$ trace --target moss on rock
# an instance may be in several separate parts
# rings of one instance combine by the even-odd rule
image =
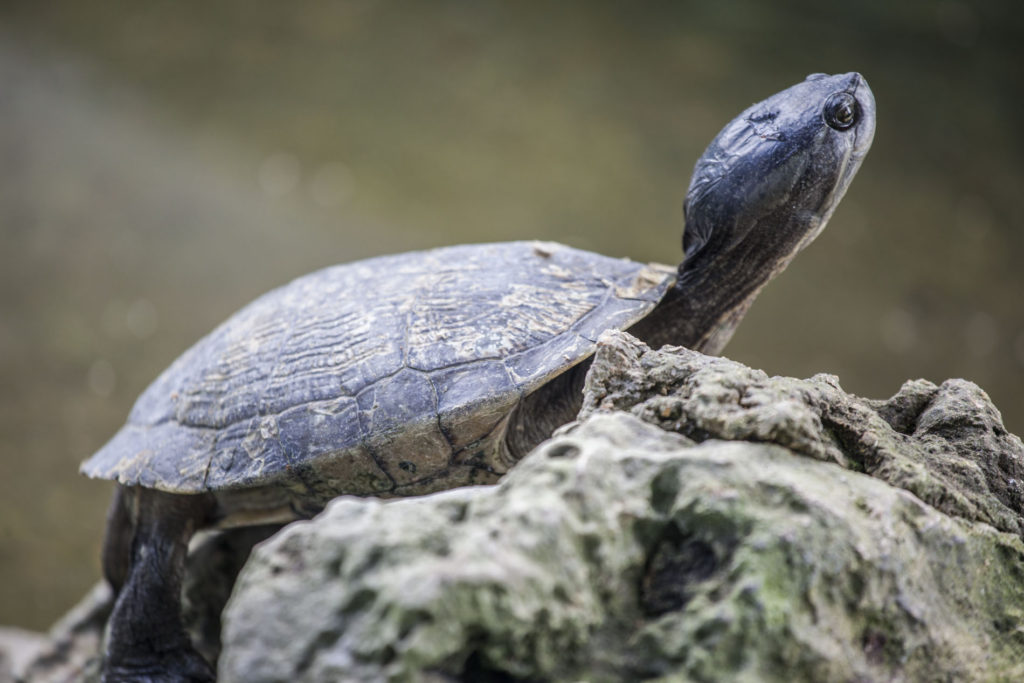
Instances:
[[[820,376],[804,381],[769,377],[740,365],[682,350],[650,351],[625,334],[605,337],[591,372],[582,419],[532,452],[496,487],[463,489],[420,498],[391,501],[340,498],[314,521],[292,525],[255,551],[227,607],[220,671],[223,680],[381,681],[862,680],[1024,680],[1024,548],[1014,484],[998,481],[1020,467],[1020,441],[998,428],[998,414],[978,388],[959,380],[942,386],[910,382],[889,402],[866,401],[843,393],[834,378]]]

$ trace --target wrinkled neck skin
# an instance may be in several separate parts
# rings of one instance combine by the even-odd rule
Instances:
[[[719,280],[712,284],[716,286],[714,308],[707,306],[709,302],[700,300],[699,293],[712,285],[705,273],[695,272],[690,276],[680,279],[651,314],[627,331],[652,348],[657,349],[665,345],[681,346],[710,355],[719,355],[736,329],[763,283],[745,297],[742,289],[724,289]]]
[[[778,249],[766,249],[763,242],[747,241],[722,249],[703,249],[680,265],[678,280],[655,309],[628,331],[654,349],[667,345],[681,346],[710,355],[720,355],[752,303],[763,287],[791,261],[799,247],[795,244],[780,244]],[[784,220],[773,215],[765,216],[753,230],[775,235],[783,242],[798,242],[798,237],[814,230],[820,219],[810,213]]]

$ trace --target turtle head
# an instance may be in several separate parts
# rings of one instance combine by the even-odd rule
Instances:
[[[686,226],[683,237],[684,258],[676,287],[687,296],[702,329],[690,344],[714,354],[723,346],[760,289],[787,266],[791,259],[821,232],[851,182],[871,144],[875,127],[875,101],[865,79],[857,73],[834,75],[817,74],[746,109],[716,136],[696,165],[684,204]]]
[[[754,294],[820,233],[845,192],[870,147],[875,129],[875,101],[866,81],[858,72],[836,75],[817,74],[746,109],[716,136],[696,165],[684,204],[686,225],[683,240],[685,260],[680,269],[681,278],[697,276],[698,272],[712,267],[728,287],[731,283]]]

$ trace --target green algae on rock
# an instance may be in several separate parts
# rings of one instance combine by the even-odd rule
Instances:
[[[314,521],[294,524],[254,552],[225,611],[222,680],[282,681],[543,680],[741,680],[1020,679],[1024,674],[1024,551],[1015,501],[990,480],[1020,465],[1019,440],[991,427],[999,416],[973,385],[911,383],[889,402],[870,402],[843,394],[834,379],[784,380],[685,350],[650,351],[625,334],[605,336],[590,376],[582,419],[526,457],[496,488],[470,488],[399,502],[340,498]],[[938,470],[930,456],[942,450],[977,465]],[[989,468],[984,439],[970,437],[971,430],[988,430],[1000,451]],[[680,430],[680,435],[647,424],[637,416]]]

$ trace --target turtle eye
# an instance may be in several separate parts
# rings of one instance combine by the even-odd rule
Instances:
[[[845,92],[833,93],[826,101],[823,110],[823,118],[829,126],[837,130],[845,130],[849,128],[856,122],[857,114],[857,100],[850,94]]]

